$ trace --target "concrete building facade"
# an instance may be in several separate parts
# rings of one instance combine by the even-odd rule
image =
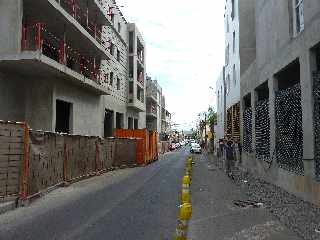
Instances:
[[[251,145],[244,153],[244,166],[258,174],[267,180],[306,200],[320,205],[320,190],[319,177],[320,173],[319,148],[319,84],[320,57],[319,53],[320,34],[319,30],[320,22],[320,2],[316,0],[291,0],[281,1],[273,0],[267,1],[257,0],[255,6],[256,15],[254,20],[256,43],[256,59],[241,76],[241,91],[242,137],[243,145]],[[265,140],[263,145],[261,139]]]
[[[158,84],[157,80],[152,80],[152,77],[147,77],[146,98],[146,103],[147,109],[146,111],[147,129],[157,131],[161,139],[163,135],[168,135],[171,128],[171,116],[170,112],[166,108],[165,101],[165,97],[163,94],[161,86]]]
[[[224,68],[223,68],[216,82],[216,86],[217,106],[217,123],[215,129],[215,143],[216,143],[220,140],[218,139],[223,139],[225,136],[225,119],[226,103],[225,84],[225,75]]]
[[[134,24],[127,23],[114,1],[97,1],[35,0],[5,0],[0,2],[0,31],[5,34],[0,35],[0,97],[1,107],[0,120],[26,121],[34,129],[38,129],[75,134],[103,136],[111,136],[113,128],[118,127],[126,128],[130,126],[138,128],[145,128],[145,104],[144,100],[145,84],[141,84],[139,89],[134,85],[135,94],[130,95],[130,82],[136,83],[139,79],[144,83],[145,71],[145,46],[142,38]],[[130,57],[129,59],[130,33],[134,33],[133,41],[139,43],[134,46],[132,56],[136,58],[144,56],[133,62],[133,69],[139,69],[133,77],[129,77]],[[132,118],[132,124],[129,123]]]
[[[232,138],[237,141],[240,141],[240,76],[248,67],[255,58],[255,37],[251,34],[254,30],[254,26],[253,22],[255,14],[255,0],[226,0],[224,17],[225,25],[225,65],[223,69],[223,73],[219,77],[216,84],[217,89],[218,105],[217,110],[220,122],[218,124],[219,138]],[[222,134],[222,128],[224,132]]]

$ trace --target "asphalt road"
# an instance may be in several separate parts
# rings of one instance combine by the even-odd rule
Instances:
[[[181,188],[181,179],[184,171],[185,161],[188,152],[185,148],[176,152],[164,154],[159,161],[142,168],[126,169],[115,171],[74,184],[66,188],[60,188],[33,202],[30,206],[17,209],[13,211],[0,215],[0,240],[21,239],[25,240],[64,239],[78,239],[143,240],[162,240],[171,239],[175,230],[179,192]]]

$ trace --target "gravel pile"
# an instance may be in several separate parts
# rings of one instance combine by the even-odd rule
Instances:
[[[297,233],[302,238],[306,240],[320,240],[320,233],[316,233],[316,229],[320,229],[320,208],[318,208],[314,205],[308,202],[302,200],[280,188],[263,180],[258,178],[247,172],[242,171],[239,169],[234,169],[235,183],[241,187],[252,201],[262,202],[269,211],[282,223],[288,228]]]

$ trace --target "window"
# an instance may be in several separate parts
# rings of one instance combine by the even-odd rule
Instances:
[[[133,118],[132,117],[128,117],[128,129],[133,129]]]
[[[226,90],[226,94],[228,95],[230,91],[230,76],[228,73],[227,78]]]
[[[129,53],[133,53],[134,43],[134,34],[131,30],[129,33]]]
[[[114,19],[114,14],[112,12],[111,17],[111,21],[114,26],[115,21],[114,23],[115,17]]]
[[[130,56],[129,59],[129,77],[132,78],[134,77],[134,69],[133,56]]]
[[[134,129],[138,129],[138,119],[134,119]]]
[[[109,85],[112,86],[113,86],[113,72],[110,72],[110,78]]]
[[[227,66],[229,63],[229,44],[228,44],[225,51],[225,65]]]
[[[114,54],[114,45],[111,41],[110,43],[110,47],[109,48],[111,56],[112,55]]]
[[[235,53],[235,30],[233,33],[233,53]]]
[[[235,86],[237,81],[236,72],[236,68],[234,64],[233,66],[233,81]]]
[[[120,79],[121,78],[117,77],[117,82],[116,87],[117,85],[117,90],[120,90]]]
[[[235,4],[234,0],[231,0],[232,7],[231,5],[232,8],[231,9],[231,18],[234,19],[235,15]]]
[[[117,61],[120,62],[120,51],[121,50],[117,49]]]
[[[218,99],[217,104],[219,107],[220,97],[220,92],[218,90],[218,93],[217,97]]]
[[[129,94],[132,94],[133,92],[133,81],[130,81],[129,84]]]
[[[303,0],[294,0],[295,19],[295,28],[296,34],[298,34],[302,31],[304,30],[304,11]]]
[[[116,112],[116,128],[119,129],[123,128],[123,118],[124,114],[122,113],[120,113]]]
[[[226,18],[227,24],[227,32],[229,32],[229,19],[227,14]]]
[[[122,23],[118,22],[118,31],[120,34],[121,30],[121,24]]]

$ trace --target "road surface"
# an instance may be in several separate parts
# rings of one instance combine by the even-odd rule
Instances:
[[[50,193],[44,197],[33,202],[30,206],[17,209],[0,216],[0,239],[12,240],[63,239],[91,239],[130,240],[137,239],[141,240],[172,239],[175,230],[179,191],[181,187],[181,179],[184,172],[185,160],[188,153],[187,149],[182,149],[177,152],[168,153],[162,156],[161,160],[145,167],[118,170],[74,184],[66,188],[61,188]]]

